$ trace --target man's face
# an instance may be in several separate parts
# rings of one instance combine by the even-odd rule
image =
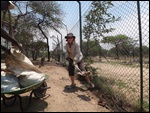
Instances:
[[[68,43],[72,43],[73,41],[73,37],[67,37]]]

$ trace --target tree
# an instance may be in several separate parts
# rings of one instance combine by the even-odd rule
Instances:
[[[133,46],[134,46],[132,42],[133,42],[132,39],[125,35],[119,34],[120,35],[112,36],[108,36],[103,38],[103,40],[101,40],[101,43],[106,43],[111,44],[115,46],[116,54],[116,59],[119,59],[119,53],[124,54],[128,56],[129,56],[131,52],[129,52],[133,50]]]
[[[95,56],[99,55],[99,49],[100,49],[98,41],[85,41],[87,42],[83,42],[83,48],[87,48],[83,50],[83,55],[84,53],[85,58],[89,56]],[[88,45],[88,46],[87,47],[87,45]]]
[[[85,35],[85,39],[89,40],[94,39],[96,41],[100,41],[99,37],[103,37],[103,33],[107,33],[112,31],[113,30],[115,29],[113,28],[107,28],[107,24],[111,23],[115,23],[114,22],[119,20],[120,19],[115,17],[115,16],[108,12],[108,9],[112,7],[113,5],[111,1],[93,1],[91,7],[92,7],[91,9],[85,17],[85,21],[86,25],[83,28],[83,34]],[[100,47],[101,49],[101,46]]]
[[[36,41],[38,42],[33,42],[28,45],[30,46],[28,46],[32,54],[32,59],[35,60],[37,59],[40,54],[40,52],[47,50],[45,49],[47,44],[46,43],[41,41]],[[43,54],[43,56],[44,56],[44,55]]]
[[[49,38],[47,32],[48,34],[48,29],[52,29],[52,26],[57,26],[55,27],[60,28],[62,27],[62,23],[61,21],[63,17],[63,13],[59,6],[60,5],[56,3],[58,2],[52,1],[13,1],[17,8],[18,8],[18,12],[14,18],[16,23],[15,22],[15,27],[19,29],[24,29],[25,31],[29,31],[27,30],[30,29],[32,34],[37,36],[38,38],[39,33],[36,33],[40,31],[42,34],[44,38],[42,39],[46,38],[47,42],[48,58],[48,62],[50,59],[50,55],[48,39]],[[26,26],[28,26],[28,28],[26,29],[23,28]],[[25,23],[26,24],[21,24],[21,23]],[[16,10],[15,14],[17,12]],[[23,30],[19,30],[21,31]],[[22,25],[19,25],[20,24]]]

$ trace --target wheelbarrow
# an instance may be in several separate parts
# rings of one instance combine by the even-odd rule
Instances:
[[[29,108],[31,101],[33,93],[35,97],[38,98],[42,98],[46,96],[46,92],[48,88],[49,89],[51,87],[47,87],[46,79],[48,79],[48,75],[45,75],[46,80],[45,78],[45,80],[41,82],[37,82],[37,83],[27,87],[21,88],[19,90],[6,92],[1,92],[1,96],[3,103],[5,106],[9,106],[13,105],[16,101],[17,97],[19,99],[20,107],[20,109],[23,111],[25,111]],[[23,107],[22,101],[22,97],[19,95],[27,92],[28,92],[31,91],[30,93],[29,100],[29,101],[26,107]]]

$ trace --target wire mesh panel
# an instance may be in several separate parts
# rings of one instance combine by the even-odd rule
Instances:
[[[140,109],[141,103],[144,110],[149,111],[149,1],[140,1],[137,5],[137,1],[113,1],[113,6],[107,12],[115,16],[120,18],[120,20],[113,23],[109,23],[106,27],[115,29],[110,32],[103,33],[101,36],[97,37],[100,43],[101,51],[97,51],[99,57],[94,56],[95,63],[92,64],[93,67],[100,68],[97,69],[100,80],[100,87],[106,90],[106,92],[113,93],[118,100],[123,100],[123,103],[128,103],[131,108],[132,105],[133,109],[127,109],[127,111],[135,111]],[[73,26],[72,30],[78,38],[80,33],[79,31],[75,31],[79,26],[79,21]],[[91,7],[89,7],[86,13],[82,16],[82,29],[86,25],[85,18],[89,11],[90,11]],[[83,50],[87,50],[86,46],[82,46]],[[106,37],[112,40],[106,42]],[[85,35],[83,35],[83,41],[87,41],[85,39]],[[88,53],[92,56],[95,54],[90,51],[92,53]],[[84,55],[88,54],[83,51]],[[140,7],[138,8],[138,4]],[[139,13],[140,10],[140,15]]]

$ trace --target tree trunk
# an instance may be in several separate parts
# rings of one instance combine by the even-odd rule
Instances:
[[[50,52],[49,47],[48,38],[43,31],[39,24],[38,23],[38,27],[39,29],[42,33],[46,39],[47,41],[47,48],[48,56],[48,60],[47,60],[49,63],[50,59]]]

